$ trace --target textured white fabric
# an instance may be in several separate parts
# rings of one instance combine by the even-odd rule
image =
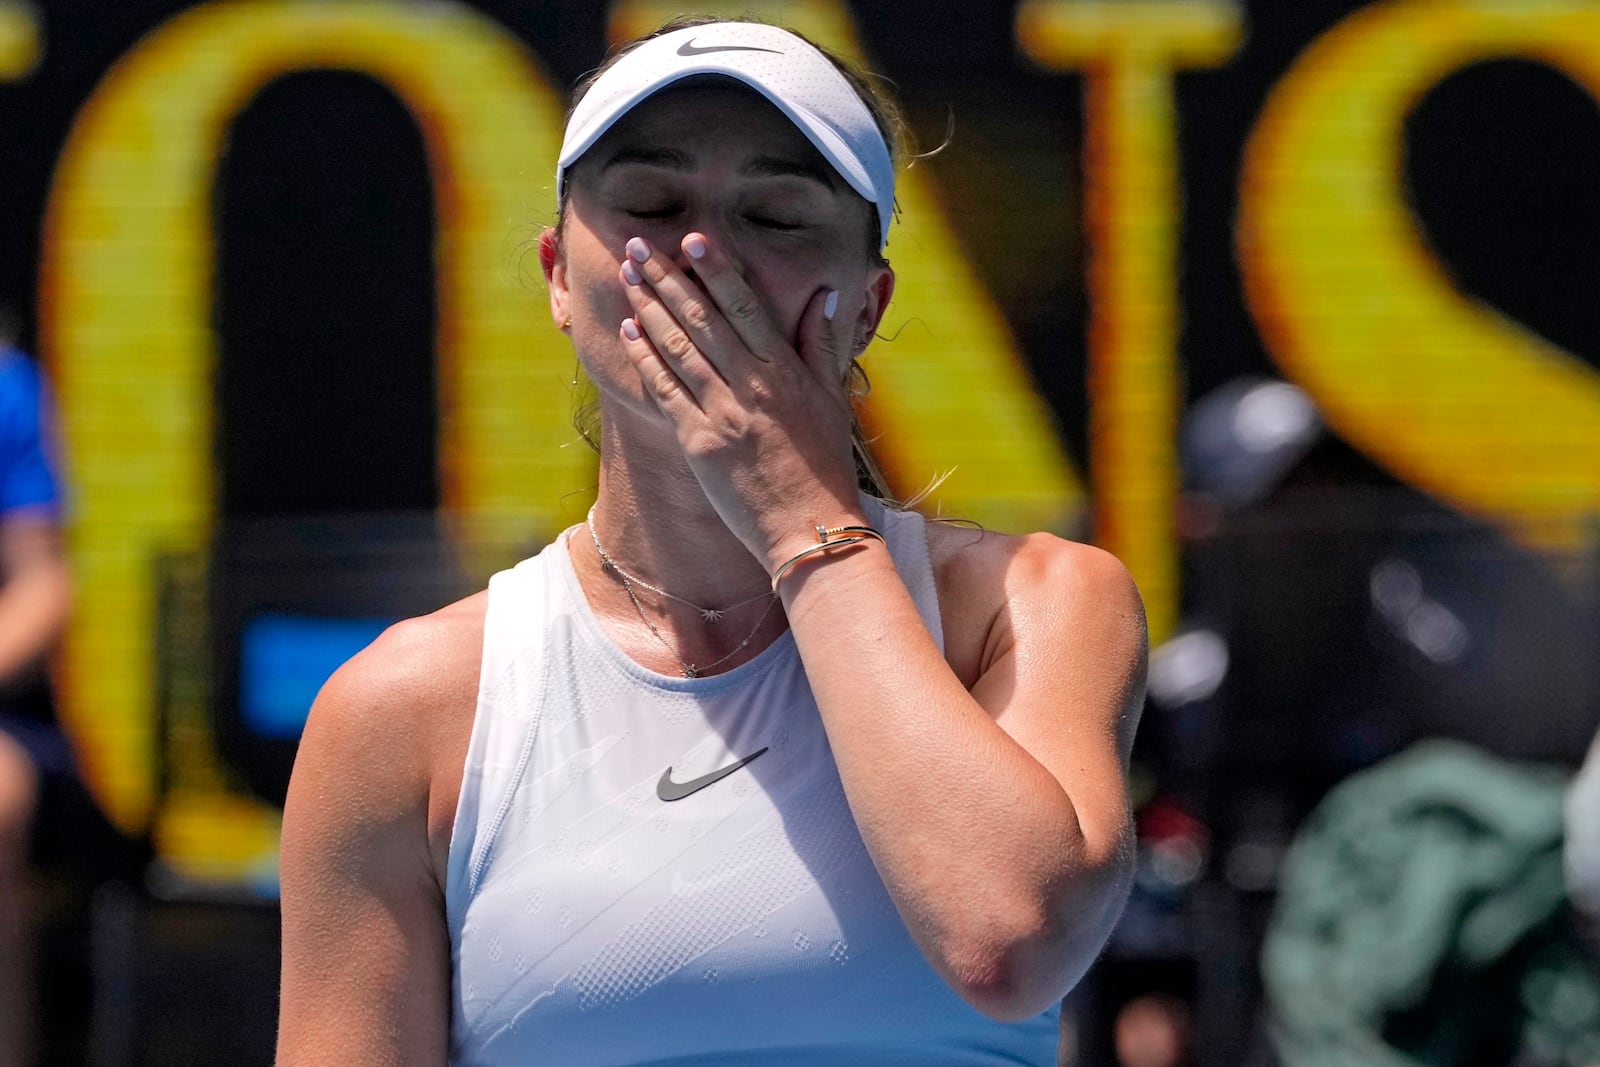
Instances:
[[[446,900],[454,970],[452,1062],[460,1065],[739,1064],[768,1066],[869,1064],[1055,1064],[1056,1023],[1052,1012],[1021,1024],[996,1024],[967,1005],[931,969],[900,920],[855,828],[792,636],[787,633],[755,659],[721,676],[693,679],[662,676],[629,661],[602,632],[580,591],[564,539],[491,581],[480,693],[450,850]],[[885,510],[874,516],[935,640],[942,634],[922,519]],[[737,772],[677,802],[658,800],[656,782],[668,767],[680,783],[726,766],[766,746],[769,750]]]
[[[815,46],[779,27],[750,23],[726,22],[685,28],[647,40],[622,57],[597,79],[574,108],[566,129],[556,174],[558,198],[565,195],[565,172],[621,117],[642,101],[677,81],[700,74],[732,77],[759,91],[792,121],[857,193],[878,209],[881,247],[886,241],[893,214],[895,177],[890,153],[871,112],[841,72]]]

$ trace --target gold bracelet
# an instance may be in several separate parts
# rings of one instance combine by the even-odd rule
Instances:
[[[886,540],[880,532],[870,526],[858,525],[850,525],[834,527],[826,527],[819,525],[815,527],[818,537],[819,544],[835,543],[829,541],[830,535],[839,534],[847,534],[858,535],[858,540],[862,538],[872,538],[886,544]]]
[[[872,539],[887,544],[886,538],[873,527],[852,525],[833,527],[819,525],[815,527],[819,543],[802,550],[777,568],[774,573],[771,585],[775,593],[781,579],[795,566],[807,558],[839,548],[845,548]]]

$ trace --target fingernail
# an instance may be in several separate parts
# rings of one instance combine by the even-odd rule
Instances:
[[[825,300],[823,311],[824,318],[829,321],[833,319],[837,310],[838,300],[839,295],[837,291],[830,291]]]
[[[630,257],[640,263],[648,261],[651,255],[650,245],[641,238],[635,237],[629,239],[626,245],[626,251]]]
[[[638,323],[632,317],[622,320],[621,327],[621,331],[626,338],[631,341],[638,341],[641,335]]]
[[[622,263],[621,272],[627,282],[632,285],[639,285],[643,282],[643,277],[637,268],[634,262],[631,258],[626,258]]]
[[[696,233],[685,236],[682,245],[685,252],[693,259],[698,260],[703,258],[708,250],[704,237]]]

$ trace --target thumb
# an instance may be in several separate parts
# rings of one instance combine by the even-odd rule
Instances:
[[[802,362],[820,380],[830,385],[838,384],[846,360],[840,333],[841,325],[838,318],[839,294],[835,289],[823,288],[814,294],[801,317],[797,347]]]

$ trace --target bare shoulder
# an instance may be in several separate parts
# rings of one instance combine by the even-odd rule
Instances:
[[[395,720],[421,720],[410,725],[423,728],[435,724],[436,712],[445,711],[460,697],[463,685],[475,688],[479,672],[487,593],[482,591],[424,616],[404,620],[389,627],[373,643],[338,670],[327,686],[343,715],[383,715]],[[390,726],[405,725],[400,721],[391,721]]]
[[[947,589],[960,596],[990,596],[999,600],[1048,582],[1059,592],[1066,588],[1112,607],[1111,600],[1124,610],[1134,609],[1142,620],[1142,605],[1130,572],[1116,557],[1100,548],[1047,533],[1013,535],[960,525],[932,522],[927,526],[930,551],[941,593]]]
[[[288,804],[286,834],[293,829],[292,820],[318,799],[337,809],[327,816],[370,827],[409,825],[425,834],[428,866],[439,875],[460,785],[460,775],[475,709],[487,594],[480,592],[425,616],[398,622],[334,673],[316,699],[301,741]]]
[[[1023,643],[1024,651],[1059,652],[1063,659],[1089,654],[1127,664],[1125,675],[1138,685],[1140,699],[1148,641],[1140,592],[1127,568],[1114,556],[1099,548],[1046,533],[1015,535],[930,522],[928,538],[945,631],[947,656],[957,673],[971,688],[988,669]]]
[[[374,642],[342,666],[323,687],[309,717],[302,747],[352,747],[359,764],[376,763],[380,754],[392,756],[426,752],[439,737],[451,733],[451,719],[474,706],[470,699],[463,710],[463,697],[475,694],[480,663],[486,593],[479,593],[430,614],[400,622],[386,629]]]

